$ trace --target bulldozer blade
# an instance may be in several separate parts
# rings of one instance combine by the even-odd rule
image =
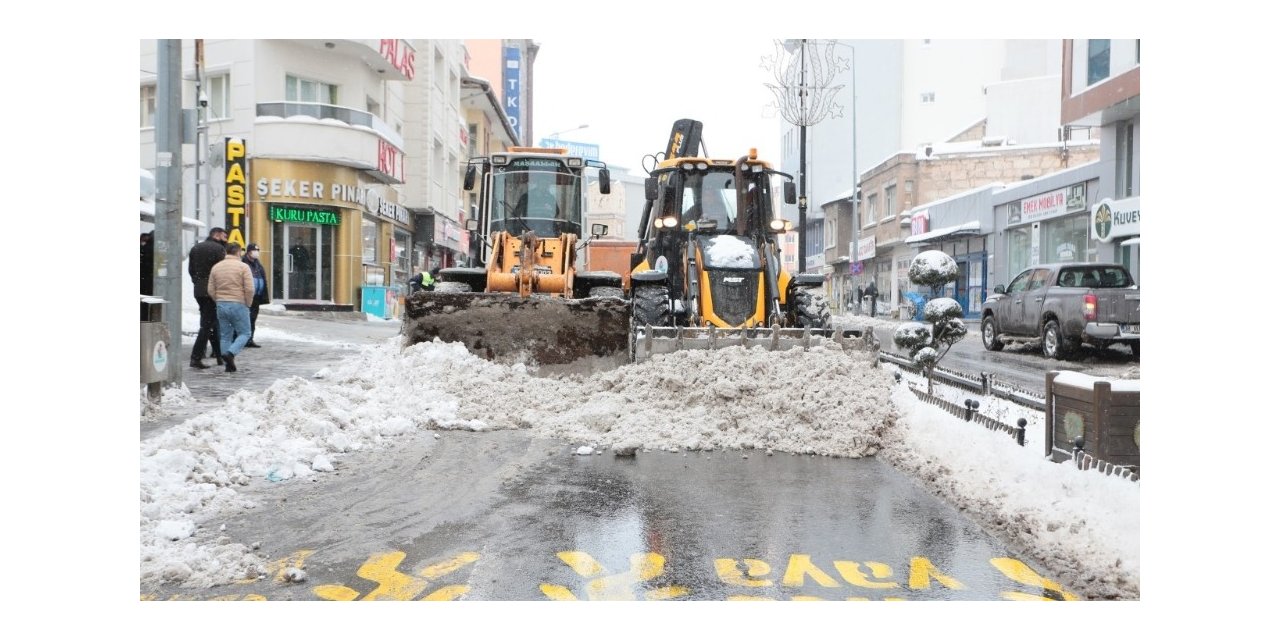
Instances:
[[[863,332],[859,329],[848,329],[844,330],[824,329],[764,327],[760,328],[727,329],[711,327],[659,327],[646,326],[634,328],[632,361],[641,363],[655,355],[689,349],[706,349],[711,350],[733,346],[751,347],[759,346],[771,351],[786,350],[799,346],[806,350],[824,340],[832,341],[845,350],[857,347],[857,342],[852,338],[862,338]]]
[[[405,346],[433,340],[462,343],[472,352],[484,358],[504,363],[533,362],[540,364],[567,364],[591,356],[610,357],[627,354],[629,341],[629,308],[623,299],[615,297],[572,299],[536,295],[525,298],[509,293],[414,292],[406,300],[403,334]]]

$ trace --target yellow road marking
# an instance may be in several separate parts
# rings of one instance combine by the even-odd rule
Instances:
[[[791,554],[789,562],[783,580],[783,586],[804,586],[805,575],[811,577],[821,586],[831,588],[838,588],[838,583],[815,565],[807,554]]]
[[[716,572],[721,581],[734,586],[751,587],[765,587],[772,586],[773,581],[768,579],[751,579],[770,574],[771,569],[767,563],[759,559],[747,558],[742,561],[746,566],[745,574],[739,569],[737,560],[732,558],[718,558],[714,560]]]
[[[1058,593],[1062,600],[1076,601],[1078,597],[1067,591],[1059,584],[1041,576],[1021,561],[1011,558],[994,558],[989,561],[994,567],[1007,577],[1022,584]],[[1017,592],[1001,592],[1001,597],[1010,600],[1023,600],[1050,601],[1058,599],[1045,595],[1036,595]]]
[[[958,590],[966,589],[965,585],[959,581],[942,573],[929,559],[919,556],[911,557],[908,587],[915,590],[929,589],[931,578],[937,580],[940,584],[949,589]]]
[[[858,562],[838,560],[833,563],[837,571],[845,581],[854,586],[873,589],[891,589],[901,586],[896,582],[874,582],[862,571]],[[867,568],[871,570],[872,577],[883,580],[893,575],[893,571],[888,565],[877,562],[865,562]]]

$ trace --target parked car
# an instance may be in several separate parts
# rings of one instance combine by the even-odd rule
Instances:
[[[1115,343],[1129,346],[1135,358],[1140,356],[1140,292],[1130,273],[1121,264],[1072,262],[1036,265],[1023,271],[1013,278],[1008,287],[996,286],[993,295],[982,304],[981,334],[985,349],[1000,351],[1008,341],[1039,341],[1045,357],[1060,359],[1074,356],[1085,343],[1103,349]]]

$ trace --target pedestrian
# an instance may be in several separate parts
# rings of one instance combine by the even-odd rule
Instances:
[[[433,291],[436,280],[436,276],[439,271],[439,267],[435,267],[428,271],[422,271],[411,278],[409,284],[411,293],[419,291]]]
[[[154,283],[154,232],[141,233],[140,242],[140,294],[149,296],[153,295]]]
[[[220,349],[227,373],[237,371],[235,358],[248,342],[251,336],[251,325],[249,309],[254,299],[254,286],[252,270],[241,258],[241,246],[235,243],[227,243],[224,259],[211,270],[208,281],[208,289],[216,304],[220,341]]]
[[[216,307],[208,289],[208,281],[211,270],[225,258],[227,233],[223,228],[214,227],[204,241],[195,244],[188,253],[188,271],[192,281],[196,300],[200,313],[200,327],[195,340],[190,360],[190,367],[200,369],[209,368],[202,361],[206,356],[206,344],[210,344],[217,364],[224,364],[221,353]]]
[[[876,317],[877,311],[877,304],[878,290],[873,279],[868,285],[864,294],[870,297],[870,314],[872,318]]]
[[[856,296],[855,300],[856,304],[855,308],[856,310],[856,315],[861,315],[862,311],[863,295],[863,288],[859,285],[856,290]]]
[[[253,277],[254,287],[254,295],[252,304],[250,308],[250,338],[244,347],[251,348],[258,348],[261,346],[255,342],[254,337],[256,333],[256,322],[261,304],[270,304],[270,299],[265,272],[265,269],[259,259],[259,246],[255,243],[249,243],[245,249],[245,254],[241,261],[249,265]]]

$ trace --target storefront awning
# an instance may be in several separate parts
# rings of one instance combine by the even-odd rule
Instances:
[[[980,234],[980,225],[978,221],[972,221],[967,223],[914,235],[907,237],[903,242],[907,244],[914,244],[940,242],[955,238],[975,236]]]

